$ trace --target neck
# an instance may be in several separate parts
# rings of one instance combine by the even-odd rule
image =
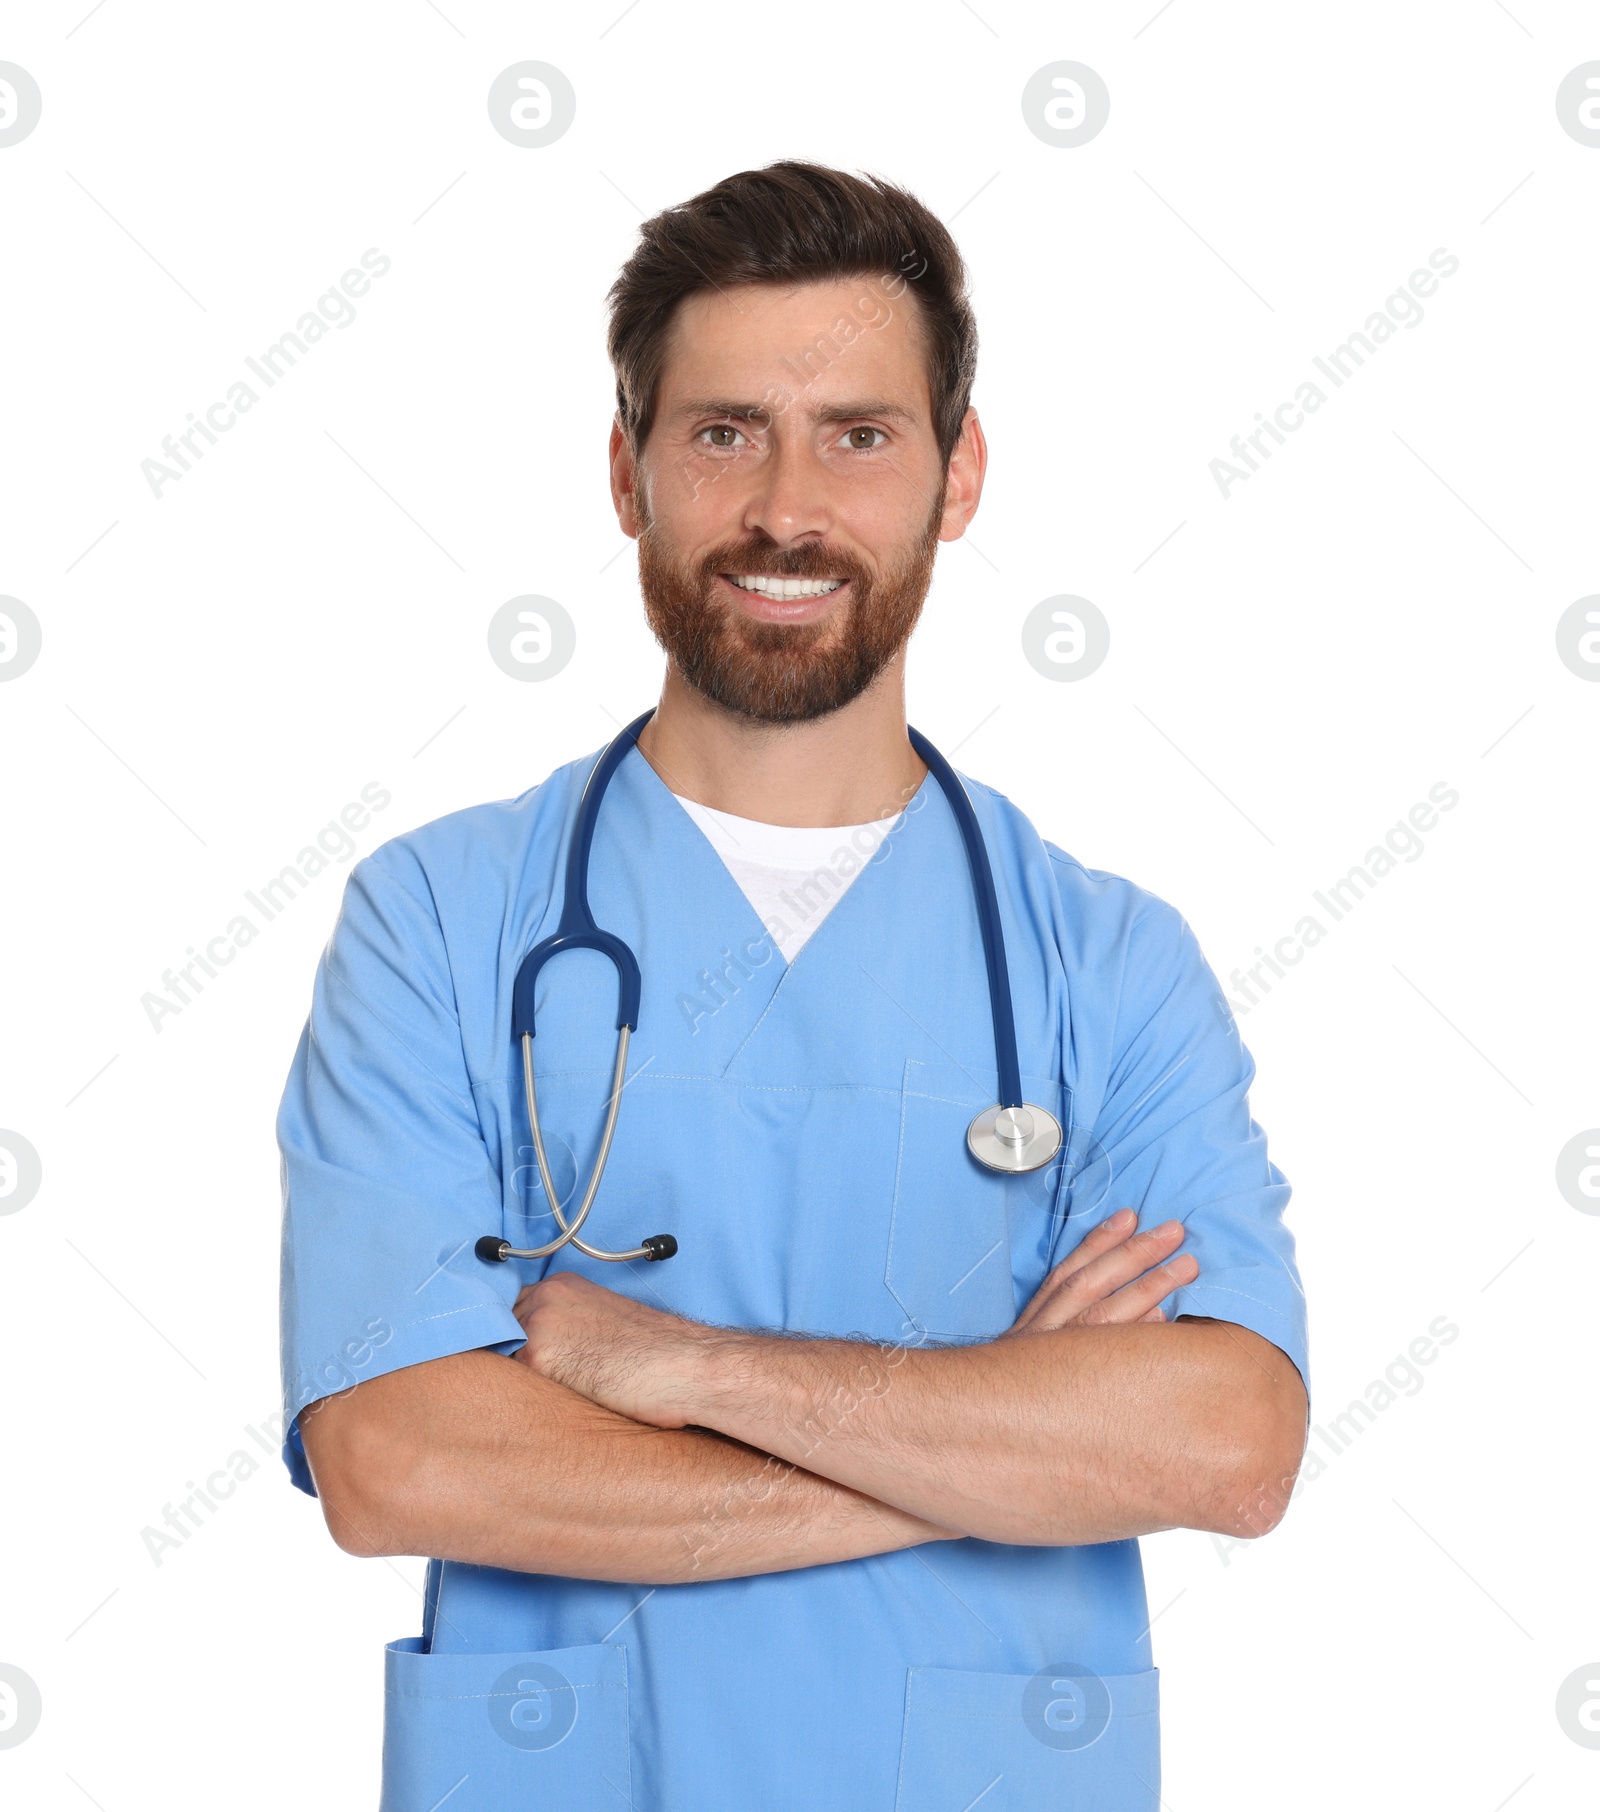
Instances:
[[[821,827],[864,823],[895,815],[904,807],[928,771],[906,737],[903,651],[862,695],[840,710],[810,722],[778,725],[753,722],[718,706],[693,689],[669,662],[658,710],[639,737],[639,749],[671,791],[708,807],[752,820],[791,827]]]

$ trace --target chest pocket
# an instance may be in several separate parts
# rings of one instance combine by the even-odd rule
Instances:
[[[885,1282],[903,1312],[902,1338],[914,1345],[926,1338],[936,1341],[992,1339],[1006,1330],[1044,1277],[1060,1204],[1065,1166],[1062,1160],[1028,1175],[1006,1176],[988,1170],[971,1156],[965,1139],[972,1118],[995,1101],[992,1078],[949,1062],[906,1061],[902,1091],[898,1156]],[[1060,1081],[1023,1075],[1024,1098],[1049,1109],[1065,1127],[1070,1126],[1070,1092]]]

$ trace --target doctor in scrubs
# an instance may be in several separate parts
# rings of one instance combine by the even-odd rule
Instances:
[[[384,844],[352,870],[278,1114],[285,1194],[282,1319],[289,1471],[352,1555],[429,1557],[422,1625],[385,1651],[384,1811],[889,1812],[1155,1811],[1159,1803],[1158,1691],[1137,1537],[1176,1526],[1254,1538],[1280,1520],[1304,1449],[1308,1337],[1280,1173],[1247,1104],[1254,1068],[1188,923],[1171,904],[1047,840],[1000,791],[966,778],[998,896],[1024,1095],[1065,1129],[1058,1159],[1028,1174],[997,1174],[969,1155],[966,1129],[1001,1086],[978,906],[955,811],[907,736],[904,656],[942,543],[960,538],[978,508],[988,453],[970,396],[977,341],[960,258],[945,228],[909,194],[883,181],[790,161],[736,175],[648,222],[611,292],[611,492],[667,668],[657,710],[610,777],[588,853],[589,907],[638,957],[643,985],[611,1153],[582,1238],[615,1252],[667,1231],[679,1248],[666,1262],[480,1256],[486,1234],[522,1251],[551,1243],[587,1186],[612,1094],[619,980],[602,953],[568,949],[538,972],[532,1049],[549,1187],[535,1158],[511,997],[518,966],[560,919],[568,854],[594,749],[510,798],[461,810]],[[1058,814],[1068,830],[1075,780],[1062,770]]]

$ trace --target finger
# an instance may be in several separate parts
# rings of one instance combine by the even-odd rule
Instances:
[[[1055,1266],[1050,1275],[1053,1279],[1062,1279],[1080,1269],[1094,1258],[1125,1240],[1136,1230],[1138,1223],[1137,1210],[1124,1208],[1116,1211],[1095,1227]]]
[[[1131,1236],[1094,1258],[1058,1285],[1037,1305],[1036,1315],[1048,1308],[1069,1319],[1121,1288],[1153,1266],[1169,1259],[1181,1244],[1186,1232],[1182,1222],[1173,1220]]]
[[[1091,1306],[1081,1317],[1082,1325],[1121,1325],[1143,1320],[1151,1309],[1156,1307],[1177,1290],[1194,1282],[1199,1273],[1199,1263],[1193,1254],[1184,1254],[1156,1267],[1109,1297]]]
[[[1086,1299],[1078,1296],[1073,1286],[1061,1292],[1053,1302],[1045,1306],[1028,1331],[1039,1332],[1070,1325],[1124,1325],[1143,1319],[1147,1312],[1198,1275],[1198,1261],[1189,1253],[1152,1267],[1123,1286]]]
[[[1120,1209],[1091,1230],[1077,1246],[1049,1272],[1019,1316],[1015,1326],[1023,1326],[1044,1302],[1071,1276],[1127,1240],[1137,1228],[1137,1213],[1131,1209]]]

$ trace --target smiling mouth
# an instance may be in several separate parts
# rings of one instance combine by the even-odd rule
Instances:
[[[776,601],[795,601],[823,597],[841,588],[846,581],[835,578],[812,579],[792,578],[776,575],[748,575],[722,574],[725,580],[741,590]]]

